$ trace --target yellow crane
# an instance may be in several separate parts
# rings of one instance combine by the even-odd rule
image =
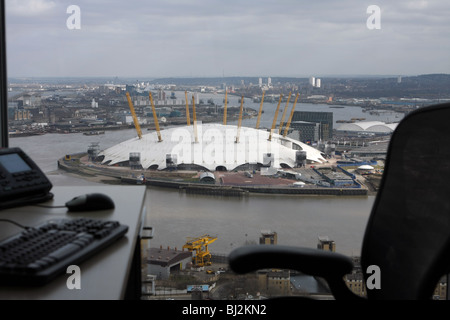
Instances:
[[[286,137],[288,130],[290,126],[290,125],[294,112],[298,97],[299,97],[299,93],[297,93],[292,109],[290,115],[289,119],[284,130],[283,137]]]
[[[183,248],[193,253],[192,261],[195,267],[201,267],[211,265],[211,254],[209,251],[208,246],[212,243],[217,240],[217,238],[206,234],[199,237],[188,237],[186,242]]]
[[[284,124],[284,120],[286,112],[288,108],[289,103],[291,96],[291,92],[289,92],[289,95],[283,112],[282,117],[280,121],[279,128],[279,134],[281,134],[282,128]]]
[[[194,95],[192,95],[193,113],[193,125],[194,129],[195,143],[198,143],[197,123],[196,115],[195,100]]]
[[[263,106],[265,91],[266,90],[263,90],[260,106],[260,107],[259,111],[256,125],[256,129],[259,129],[260,124],[260,120]]]
[[[129,93],[127,92],[126,91],[126,95],[131,113],[133,118],[134,123],[139,139],[143,138],[142,137],[142,132],[139,124],[131,98]]]
[[[271,141],[272,133],[275,128],[276,123],[279,110],[282,99],[282,94],[280,94],[280,96],[276,111],[274,117],[274,118],[270,132],[268,140]]]
[[[154,120],[155,126],[157,133],[158,138],[158,142],[161,142],[162,140],[161,136],[160,131],[158,120],[156,114],[156,112],[152,96],[151,92],[149,92],[149,98],[151,103]]]
[[[238,143],[239,143],[240,134],[240,130],[242,121],[243,107],[244,100],[244,96],[242,96],[241,101],[240,111],[239,116],[237,132],[237,134],[235,142]]]

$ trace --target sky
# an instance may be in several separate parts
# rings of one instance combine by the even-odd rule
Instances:
[[[450,0],[400,0],[393,1],[383,0],[323,0],[319,1],[285,0],[131,0],[124,1],[104,0],[64,1],[60,0],[5,0],[8,71],[8,77],[135,77],[148,78],[171,77],[226,77],[235,76],[272,77],[285,76],[294,77],[360,75],[415,75],[435,73],[450,73]],[[80,10],[72,10],[74,5]]]

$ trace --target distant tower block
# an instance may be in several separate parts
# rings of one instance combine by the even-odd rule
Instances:
[[[263,230],[261,231],[260,244],[277,244],[277,233],[270,230]]]
[[[329,239],[327,236],[319,236],[318,239],[318,243],[317,248],[321,250],[335,252],[336,245],[334,241]]]
[[[316,80],[315,78],[315,85],[314,86],[318,88],[322,87],[321,86],[321,79],[317,78]]]

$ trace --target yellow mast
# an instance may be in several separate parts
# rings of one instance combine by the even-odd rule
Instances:
[[[158,142],[161,142],[162,140],[161,136],[160,131],[158,120],[156,114],[156,112],[152,96],[151,92],[149,92],[149,98],[151,103],[153,115],[155,126],[157,132],[158,138]]]
[[[236,141],[234,142],[239,143],[240,131],[242,119],[243,108],[244,96],[242,96],[241,101],[240,111],[239,116],[237,132]]]
[[[284,130],[283,137],[286,137],[288,130],[290,126],[290,125],[294,112],[298,97],[299,97],[299,93],[297,93],[292,109],[290,115],[289,119],[286,126]]]
[[[190,120],[189,107],[188,102],[187,91],[185,91],[185,95],[186,107],[186,113],[187,121],[187,125],[190,126]]]
[[[277,118],[281,102],[282,98],[282,94],[280,94],[280,96],[276,111],[274,117],[273,123],[271,128],[268,140],[271,141],[272,133],[275,128]]]
[[[192,96],[193,112],[193,121],[194,131],[195,143],[199,142],[198,141],[197,126],[196,114],[195,103],[195,99],[193,94]]]
[[[284,120],[286,112],[288,108],[289,103],[291,96],[291,92],[289,92],[289,95],[283,112],[279,127],[279,134],[281,134],[282,128],[284,124]]]
[[[256,125],[256,129],[258,129],[260,124],[260,120],[262,111],[264,98],[265,92],[265,90],[263,90],[261,102],[259,111]]]
[[[135,126],[139,139],[143,138],[142,137],[142,131],[141,131],[139,123],[133,106],[130,95],[127,91],[126,94],[126,95],[128,102],[131,114],[132,114],[133,119]]]
[[[226,125],[227,123],[227,88],[225,88],[225,99],[224,110],[223,121],[223,125]]]

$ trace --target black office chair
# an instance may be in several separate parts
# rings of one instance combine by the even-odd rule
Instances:
[[[361,254],[361,264],[365,282],[372,275],[365,270],[371,265],[379,266],[381,289],[367,290],[367,299],[403,299],[408,300],[431,299],[441,277],[450,272],[450,103],[419,108],[409,114],[401,121],[392,135],[388,150],[384,172],[379,191],[376,197],[364,236]],[[271,246],[259,245],[238,248],[229,254],[230,268],[237,273],[245,273],[265,268],[278,268],[296,270],[326,279],[335,299],[359,299],[346,286],[343,280],[344,275],[351,273],[353,266],[351,259],[341,254],[318,250],[275,245]]]

